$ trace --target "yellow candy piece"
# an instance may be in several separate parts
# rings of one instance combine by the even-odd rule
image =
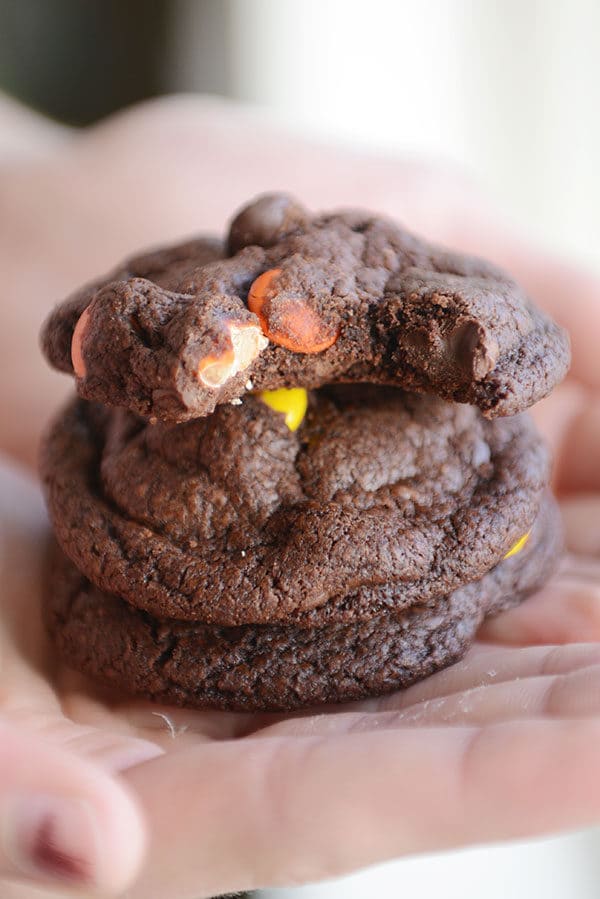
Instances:
[[[287,389],[284,388],[270,391],[263,391],[259,393],[260,399],[267,405],[274,410],[285,414],[285,423],[291,431],[296,431],[302,422],[306,413],[308,402],[308,398],[307,391],[302,388],[295,388]]]
[[[511,548],[504,557],[505,560],[515,555],[521,551],[524,547],[528,540],[531,532],[529,531],[519,539]]]

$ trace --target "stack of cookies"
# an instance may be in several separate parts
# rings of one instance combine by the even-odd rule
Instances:
[[[43,348],[52,366],[75,375],[78,396],[54,422],[42,447],[42,474],[58,547],[45,609],[50,632],[67,663],[123,691],[197,708],[280,710],[365,697],[401,688],[462,657],[483,618],[518,602],[546,580],[560,552],[560,532],[549,488],[548,454],[524,409],[546,395],[567,371],[569,352],[566,334],[528,300],[509,276],[486,262],[432,246],[384,218],[357,211],[312,216],[289,196],[274,194],[258,198],[233,219],[226,242],[203,238],[136,257],[57,307],[44,327]]]

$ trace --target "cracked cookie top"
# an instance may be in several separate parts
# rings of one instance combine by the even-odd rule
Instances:
[[[310,627],[312,621],[364,620],[385,610],[399,610],[447,593],[488,573],[528,533],[536,517],[548,477],[548,454],[526,415],[488,421],[475,408],[374,385],[334,385],[312,392],[302,424],[292,431],[284,414],[252,394],[240,406],[220,405],[213,415],[183,424],[151,424],[127,412],[76,400],[52,427],[42,452],[42,472],[56,538],[80,571],[96,585],[157,616],[227,625],[286,622]]]
[[[286,194],[271,194],[258,198],[234,217],[226,241],[200,239],[133,258],[107,277],[87,287],[56,308],[44,326],[42,342],[46,356],[54,367],[75,374],[79,396],[128,409],[149,419],[180,422],[211,414],[219,404],[238,400],[251,391],[295,387],[314,388],[336,382],[364,382],[396,386],[479,407],[490,418],[518,413],[546,395],[565,374],[570,360],[567,334],[533,304],[507,274],[484,261],[433,246],[388,220],[366,212],[350,211],[312,216]]]

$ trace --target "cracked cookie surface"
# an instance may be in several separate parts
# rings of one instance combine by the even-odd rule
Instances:
[[[398,610],[450,593],[492,569],[533,525],[550,472],[547,452],[527,415],[488,421],[473,407],[449,404],[434,397],[368,385],[338,385],[311,392],[306,416],[296,431],[288,429],[283,415],[249,394],[240,406],[221,405],[211,416],[180,425],[150,424],[131,414],[76,400],[53,424],[42,451],[42,473],[55,533],[65,553],[92,583],[157,616],[227,625],[282,622],[309,626],[316,621],[364,621],[386,610]]]
[[[313,615],[312,626],[260,625],[225,627],[158,619],[139,611],[117,597],[99,591],[58,551],[45,611],[49,628],[65,661],[109,686],[156,700],[192,707],[242,710],[290,710],[307,705],[354,700],[400,689],[458,660],[468,648],[482,619],[518,602],[544,582],[560,556],[561,542],[557,508],[549,495],[544,500],[526,545],[517,555],[503,561],[481,579],[435,600],[396,612],[388,610],[365,620],[336,623]]]

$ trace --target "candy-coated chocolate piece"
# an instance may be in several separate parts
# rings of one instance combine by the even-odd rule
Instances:
[[[294,388],[288,389],[283,388],[271,391],[264,391],[259,394],[261,400],[272,409],[285,414],[285,423],[291,431],[296,431],[302,422],[306,413],[308,401],[307,391],[302,388]]]
[[[291,295],[277,290],[277,279],[283,273],[281,269],[275,268],[262,273],[251,285],[248,297],[248,307],[259,319],[264,334],[274,343],[297,353],[308,354],[320,353],[333,345],[339,336],[339,328],[325,322],[309,304],[305,297]]]
[[[521,537],[511,548],[504,557],[505,560],[517,554],[523,549],[526,544],[528,540],[530,535],[530,531],[529,531]]]
[[[86,308],[80,316],[74,329],[71,346],[71,359],[76,377],[81,378],[85,378],[86,374],[86,367],[82,347],[82,342],[89,323],[89,308]]]

